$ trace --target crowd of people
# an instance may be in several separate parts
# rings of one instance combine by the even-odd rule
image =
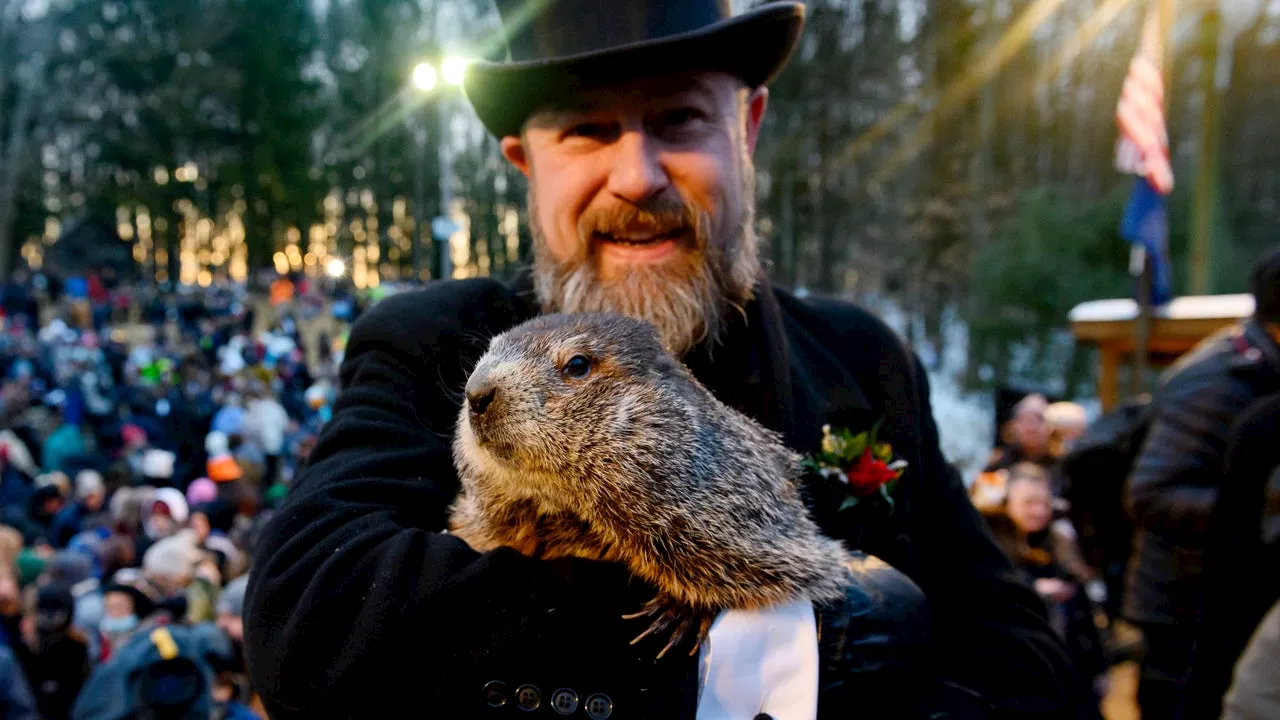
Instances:
[[[19,271],[0,293],[0,695],[0,718],[99,719],[129,717],[144,707],[184,711],[174,717],[264,718],[245,677],[242,612],[256,534],[284,494],[327,419],[336,394],[343,330],[359,309],[353,297],[311,286],[305,277],[281,277],[266,303],[256,303],[242,286],[227,284],[169,295],[143,291],[100,272],[63,278]]]
[[[1280,622],[1280,583],[1270,579],[1280,531],[1276,514],[1280,376],[1280,248],[1258,260],[1250,276],[1255,315],[1208,337],[1164,373],[1153,396],[1133,399],[1088,425],[1084,407],[1030,392],[1014,405],[986,467],[970,487],[970,497],[1016,568],[1044,601],[1053,625],[1090,687],[1082,689],[1098,702],[1107,693],[1109,669],[1115,662],[1133,658],[1140,666],[1137,700],[1144,717],[1183,720],[1280,717],[1280,673],[1265,649],[1275,650]]]

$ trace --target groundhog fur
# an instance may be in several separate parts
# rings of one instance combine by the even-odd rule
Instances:
[[[821,536],[795,486],[800,460],[774,433],[718,400],[666,351],[650,324],[608,313],[540,316],[493,338],[469,379],[453,447],[462,490],[451,511],[450,530],[480,552],[507,545],[534,557],[570,556],[620,562],[659,590],[658,596],[640,612],[626,617],[654,617],[652,624],[638,638],[672,632],[659,657],[691,633],[696,651],[715,616],[724,609],[756,609],[801,599],[823,602],[841,597],[851,578],[846,564],[852,559],[839,542]]]

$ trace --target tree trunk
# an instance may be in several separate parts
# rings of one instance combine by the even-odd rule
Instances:
[[[1188,266],[1191,294],[1202,295],[1212,293],[1213,263],[1212,255],[1215,212],[1218,195],[1218,160],[1220,143],[1219,120],[1220,95],[1216,83],[1220,21],[1218,9],[1212,7],[1207,10],[1200,26],[1201,82],[1202,114],[1197,145],[1196,177],[1192,201],[1191,248]]]
[[[15,90],[17,94],[16,108],[10,122],[8,136],[0,160],[0,282],[7,282],[11,269],[10,258],[14,257],[15,236],[13,232],[17,214],[18,194],[24,172],[31,164],[28,159],[31,122],[35,107],[35,82],[25,88],[15,83]],[[43,62],[38,60],[35,73],[38,77],[43,75]]]

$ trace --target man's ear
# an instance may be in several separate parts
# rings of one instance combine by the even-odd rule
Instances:
[[[530,164],[522,138],[518,136],[506,136],[501,139],[500,144],[502,153],[507,160],[524,174],[526,178],[530,176]]]
[[[762,86],[750,92],[746,99],[745,136],[749,151],[754,153],[759,133],[767,105],[768,91],[767,87]]]

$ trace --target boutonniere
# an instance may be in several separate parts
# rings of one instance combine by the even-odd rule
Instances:
[[[805,458],[806,466],[829,482],[841,486],[844,496],[837,511],[853,507],[869,499],[882,499],[888,506],[891,514],[893,507],[892,490],[907,467],[906,461],[894,458],[892,445],[877,438],[883,419],[869,430],[856,434],[844,429],[833,430],[829,425],[824,425],[820,451]]]

